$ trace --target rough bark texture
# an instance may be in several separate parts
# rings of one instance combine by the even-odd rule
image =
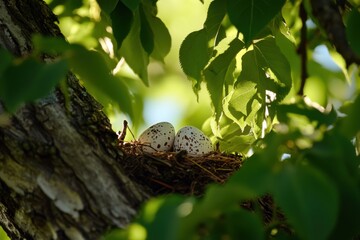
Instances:
[[[27,104],[13,115],[9,125],[0,127],[0,224],[12,239],[97,239],[110,227],[124,227],[134,215],[138,206],[148,197],[150,191],[130,180],[121,168],[122,153],[117,147],[117,136],[112,130],[108,119],[101,110],[101,106],[90,96],[73,75],[69,74],[68,83],[70,101],[67,105],[60,90],[55,90],[51,95],[32,104]],[[55,23],[56,18],[42,0],[0,0],[0,45],[16,55],[27,55],[31,50],[31,34],[36,33],[55,36],[61,35]],[[4,112],[0,102],[0,114]]]

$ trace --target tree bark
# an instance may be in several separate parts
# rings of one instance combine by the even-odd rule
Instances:
[[[125,227],[135,214],[139,205],[151,195],[150,190],[128,178],[121,165],[123,155],[117,146],[117,135],[112,131],[110,123],[99,104],[90,96],[73,75],[68,74],[68,91],[70,95],[70,102],[66,103],[64,95],[58,90],[32,104],[27,104],[10,117],[10,124],[0,127],[0,224],[12,239],[97,239],[107,230],[112,227]],[[32,50],[31,37],[33,33],[54,36],[62,36],[55,22],[56,18],[46,4],[40,0],[0,0],[0,46],[19,56],[26,55]],[[5,112],[0,102],[0,115]]]

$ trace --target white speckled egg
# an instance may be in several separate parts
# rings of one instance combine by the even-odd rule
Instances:
[[[143,144],[142,145],[142,150],[147,153],[152,153],[158,151],[169,151],[172,149],[175,136],[175,132],[174,128],[172,124],[168,122],[161,122],[151,126],[142,133],[138,139],[139,143]]]
[[[186,150],[189,156],[201,156],[208,153],[212,151],[212,144],[210,140],[202,131],[195,127],[191,126],[185,126],[178,131],[175,137],[174,144],[174,151],[177,152],[184,150]]]

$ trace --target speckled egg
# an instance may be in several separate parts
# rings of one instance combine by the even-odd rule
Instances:
[[[178,131],[175,137],[174,144],[174,151],[177,152],[184,150],[186,150],[189,156],[201,156],[208,153],[212,151],[212,144],[210,140],[202,131],[195,127],[191,126],[185,126]]]
[[[161,122],[151,126],[147,129],[139,136],[138,140],[141,145],[142,150],[147,153],[152,153],[158,151],[169,151],[172,149],[175,136],[175,132],[174,128],[172,124],[168,122]]]

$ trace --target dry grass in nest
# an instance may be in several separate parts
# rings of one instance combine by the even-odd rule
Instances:
[[[232,173],[241,167],[243,158],[241,155],[233,154],[225,154],[218,152],[213,152],[203,156],[197,157],[188,156],[185,151],[177,153],[173,152],[156,152],[151,154],[143,152],[140,145],[136,143],[125,143],[120,147],[124,153],[124,161],[122,164],[128,175],[137,181],[151,188],[155,195],[167,193],[179,193],[189,195],[202,195],[207,184],[215,182],[218,183],[224,183]]]

